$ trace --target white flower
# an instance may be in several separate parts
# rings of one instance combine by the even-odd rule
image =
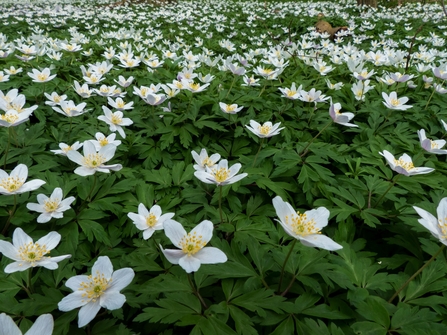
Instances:
[[[356,125],[348,122],[354,117],[354,114],[349,112],[344,113],[340,113],[341,108],[341,104],[339,103],[334,103],[336,104],[331,104],[329,111],[329,113],[334,122],[345,126],[352,127],[359,127]]]
[[[214,166],[220,159],[221,155],[217,153],[214,154],[209,157],[207,153],[207,150],[203,148],[200,152],[200,154],[196,154],[198,153],[194,151],[191,151],[193,158],[197,164],[193,166],[196,171],[205,171],[207,167],[210,168]]]
[[[426,139],[425,131],[426,130],[422,129],[418,131],[417,130],[418,135],[421,145],[422,148],[430,153],[439,154],[447,154],[447,150],[442,150],[441,148],[446,144],[446,140],[434,140],[434,141],[427,138]]]
[[[290,89],[288,88],[279,88],[282,94],[282,98],[283,97],[293,100],[299,99],[301,96],[300,92],[302,91],[302,85],[300,85],[297,89],[295,83],[292,83],[292,85]]]
[[[107,256],[100,256],[94,264],[92,268],[92,274],[88,276],[84,275],[73,276],[66,281],[65,285],[74,291],[59,302],[58,307],[60,311],[70,311],[76,308],[80,307],[78,319],[78,328],[85,326],[94,319],[101,307],[111,310],[115,310],[121,308],[126,300],[126,297],[119,292],[130,284],[134,277],[135,273],[131,268],[123,268],[113,272],[113,266],[110,260]]]
[[[59,146],[60,150],[49,150],[55,154],[64,155],[62,156],[67,156],[67,152],[73,150],[75,150],[76,151],[84,145],[77,141],[75,143],[70,146],[64,143],[60,143]]]
[[[49,74],[51,74],[49,68],[45,68],[41,71],[39,71],[35,69],[32,69],[32,74],[31,72],[27,73],[30,78],[31,76],[33,82],[47,82],[51,80],[56,77],[56,74],[52,75]]]
[[[278,134],[285,127],[279,128],[277,127],[279,127],[281,123],[280,122],[275,124],[276,125],[272,125],[272,122],[266,122],[262,125],[257,122],[253,120],[250,120],[250,126],[246,125],[247,129],[249,130],[256,135],[261,138],[266,138],[274,136]]]
[[[405,105],[405,103],[410,99],[407,97],[403,97],[399,99],[398,100],[396,92],[391,92],[390,95],[389,95],[384,92],[382,92],[382,96],[385,101],[383,103],[385,106],[391,109],[400,110],[405,110],[410,108],[413,107],[409,105]]]
[[[35,322],[31,327],[24,335],[49,335],[53,333],[54,323],[53,318],[51,314],[42,314],[37,318]],[[22,333],[18,326],[15,324],[12,318],[4,313],[0,313],[0,334],[11,335],[22,335]]]
[[[108,144],[104,146],[97,152],[94,144],[90,141],[85,141],[83,145],[83,149],[84,157],[78,151],[72,150],[67,152],[67,157],[74,162],[82,166],[76,168],[74,172],[79,175],[84,176],[93,175],[97,171],[107,173],[111,171],[118,171],[122,169],[122,164],[104,165],[104,164],[113,158],[117,147],[112,144]]]
[[[418,207],[412,206],[421,217],[418,221],[419,223],[429,230],[431,234],[439,240],[443,244],[447,245],[447,198],[442,198],[437,208],[437,214],[438,218],[435,217],[430,213]]]
[[[134,79],[133,75],[128,78],[127,79],[120,75],[118,78],[118,82],[117,80],[113,80],[121,86],[125,88],[126,87],[127,87],[131,84]]]
[[[45,102],[46,105],[52,106],[56,106],[60,104],[61,102],[66,100],[67,99],[67,95],[63,95],[61,96],[55,92],[52,92],[50,96],[48,93],[44,93],[44,94],[48,100],[48,101]]]
[[[108,102],[111,107],[116,109],[120,111],[133,109],[132,105],[133,107],[134,102],[130,102],[126,104],[122,99],[122,98],[119,97],[114,101],[112,98],[108,97]]]
[[[27,112],[18,113],[17,111],[13,110],[9,110],[9,111],[2,115],[0,115],[0,126],[7,127],[9,127],[16,126],[29,120],[29,116],[31,115],[33,111],[32,110],[28,110]]]
[[[91,90],[86,83],[81,86],[80,85],[77,81],[74,81],[74,88],[75,90],[78,94],[79,95],[84,98],[89,98],[92,94],[94,92],[92,88]]]
[[[237,106],[239,105],[235,104],[228,105],[222,102],[219,102],[219,106],[220,106],[222,112],[229,114],[235,114],[242,110],[244,108],[243,106],[239,107]]]
[[[138,207],[138,214],[134,213],[128,213],[128,217],[133,221],[137,228],[143,231],[143,238],[146,240],[150,238],[156,230],[163,230],[163,223],[167,220],[172,218],[176,214],[172,213],[168,213],[161,215],[162,213],[161,207],[157,205],[151,207],[150,211],[148,211],[144,204],[140,203]]]
[[[72,196],[67,198],[63,200],[63,193],[61,188],[55,188],[52,193],[50,198],[43,194],[38,194],[37,199],[38,203],[28,203],[26,207],[30,210],[42,213],[37,219],[37,223],[45,223],[51,220],[51,218],[63,218],[63,212],[71,208],[70,205],[76,198]]]
[[[58,245],[61,239],[61,235],[58,233],[53,231],[38,240],[34,244],[32,238],[25,233],[21,228],[16,228],[14,232],[13,231],[12,243],[0,240],[0,252],[5,256],[15,261],[5,267],[5,273],[12,273],[18,271],[23,271],[32,267],[41,266],[51,270],[58,269],[58,262],[71,257],[71,255],[66,255],[53,257],[45,256],[47,254]]]
[[[102,115],[98,116],[98,119],[103,121],[107,123],[109,126],[110,131],[114,132],[117,131],[125,139],[126,135],[122,126],[127,126],[133,124],[133,121],[129,118],[123,118],[123,114],[121,111],[117,111],[113,113],[112,112],[108,107],[104,106],[102,106],[103,111],[105,115]]]
[[[197,225],[190,233],[187,233],[183,227],[179,222],[172,220],[167,220],[164,224],[164,229],[166,236],[170,239],[173,244],[181,250],[171,249],[164,250],[160,244],[160,247],[167,260],[173,264],[178,264],[188,273],[195,272],[199,269],[201,264],[210,264],[223,263],[227,261],[227,257],[221,250],[214,247],[204,247],[211,240],[213,229],[213,223],[206,220]]]
[[[228,169],[228,161],[225,159],[219,162],[218,164],[211,167],[206,167],[205,171],[195,171],[194,174],[198,179],[205,183],[210,184],[215,184],[220,186],[234,183],[242,179],[247,176],[247,173],[243,173],[239,175],[237,175],[241,167],[240,163],[235,164]]]
[[[121,141],[119,140],[115,140],[117,134],[113,133],[106,137],[105,135],[99,132],[98,131],[95,135],[96,140],[90,140],[95,146],[96,150],[98,151],[104,146],[108,144],[112,144],[118,147],[121,143]]]
[[[86,102],[78,104],[80,105],[75,105],[74,101],[70,100],[71,101],[61,101],[59,105],[60,105],[60,108],[56,106],[52,106],[52,109],[57,112],[63,115],[68,117],[72,117],[80,115],[88,111],[83,109],[86,107]]]
[[[5,171],[0,169],[0,194],[9,195],[14,194],[18,194],[34,190],[45,184],[45,181],[39,179],[35,179],[28,182],[25,182],[28,176],[28,167],[24,164],[20,164],[13,169],[9,176]]]
[[[404,154],[397,160],[391,153],[384,149],[383,153],[379,152],[380,155],[384,156],[391,168],[393,170],[398,173],[408,176],[420,174],[426,174],[435,170],[433,168],[421,167],[414,167],[412,160],[410,156],[406,154]]]
[[[280,220],[277,220],[289,235],[301,241],[305,246],[316,247],[332,251],[342,249],[342,246],[335,242],[327,236],[321,234],[321,229],[327,226],[330,213],[325,207],[321,207],[302,213],[296,212],[289,203],[283,201],[281,197],[278,196],[273,199],[273,205]]]

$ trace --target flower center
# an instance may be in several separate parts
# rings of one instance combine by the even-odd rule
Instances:
[[[89,301],[95,302],[107,289],[111,280],[107,280],[102,273],[97,272],[97,275],[94,277],[90,274],[86,282],[81,282],[79,290],[83,291],[82,296],[85,300],[83,301],[91,302]]]
[[[214,165],[214,162],[212,160],[211,161],[209,157],[206,157],[206,158],[202,160],[202,166],[205,167],[210,167]]]
[[[202,249],[206,244],[206,243],[202,241],[202,235],[197,236],[196,232],[192,233],[194,234],[189,233],[181,239],[180,243],[179,243],[181,248],[183,252],[189,256],[193,255]]]
[[[298,92],[290,90],[285,94],[289,97],[292,97]]]
[[[58,209],[60,201],[60,199],[55,198],[57,199],[53,199],[55,200],[48,199],[44,201],[44,208],[46,212],[53,212]]]
[[[109,144],[109,142],[107,138],[105,137],[102,138],[98,140],[100,141],[98,141],[101,146],[105,146],[105,145]]]
[[[226,108],[226,112],[230,112],[235,111],[236,107],[234,104],[232,105],[227,105]]]
[[[394,164],[401,167],[407,171],[408,171],[414,168],[414,166],[412,162],[406,162],[401,158],[398,160],[394,159]]]
[[[146,223],[148,227],[153,227],[157,222],[158,221],[157,218],[154,214],[150,213],[146,218]]]
[[[2,115],[1,114],[0,119],[7,122],[11,124],[15,122],[19,119],[19,116],[17,114],[13,113],[8,113],[4,115]]]
[[[55,95],[53,98],[53,101],[57,103],[59,103],[61,101],[61,97],[59,95]]]
[[[83,162],[84,160],[84,165],[91,168],[96,168],[106,161],[104,156],[103,156],[98,153],[93,153],[95,154],[90,154],[84,157]]]
[[[114,124],[118,124],[118,125],[122,123],[122,119],[119,115],[115,114],[113,114],[111,118],[111,122]]]
[[[295,234],[302,236],[305,236],[315,234],[321,234],[320,229],[321,228],[315,227],[316,223],[314,219],[309,220],[307,219],[307,215],[305,213],[301,214],[297,211],[296,216],[294,214],[290,219],[293,222],[289,223],[289,215],[285,217],[286,224],[290,226]]]
[[[443,218],[445,219],[438,219],[438,225],[442,233],[441,237],[444,239],[446,239],[447,237],[447,217]]]
[[[434,149],[438,149],[439,147],[439,146],[436,142],[431,140],[430,142],[431,144],[431,148]]]
[[[45,81],[48,77],[48,75],[41,73],[37,75],[37,79],[40,81]]]
[[[23,184],[25,179],[14,176],[10,176],[6,178],[5,178],[0,181],[0,187],[4,188],[6,190],[11,193],[17,191]]]
[[[213,171],[214,175],[216,181],[220,183],[225,181],[228,179],[230,172],[230,170],[226,168],[222,167],[218,169]]]
[[[49,250],[47,250],[46,245],[41,246],[37,243],[29,242],[30,243],[20,246],[18,249],[19,256],[23,261],[32,263],[33,268],[36,264],[36,262],[40,261],[48,252],[49,254]],[[23,264],[18,264],[21,265]]]
[[[67,148],[61,149],[66,153],[71,150],[72,150],[72,147],[70,146],[65,147]]]
[[[195,83],[193,82],[189,84],[190,88],[195,91],[196,89],[197,91],[200,87],[200,84],[199,83]]]
[[[390,99],[390,104],[393,106],[399,106],[400,104],[399,100],[397,99]]]
[[[263,135],[268,135],[270,132],[272,127],[268,125],[261,125],[263,126],[259,126],[258,129],[259,133]]]

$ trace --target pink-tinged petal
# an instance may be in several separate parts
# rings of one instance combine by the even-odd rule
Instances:
[[[213,247],[206,247],[204,248],[203,248],[195,254],[194,255],[195,258],[199,259],[202,264],[210,264],[223,263],[227,261],[227,257],[224,252],[223,253],[220,249]]]
[[[26,270],[32,267],[30,262],[19,261],[7,265],[4,270],[5,273],[13,273],[18,271],[21,272]]]
[[[180,258],[179,262],[178,264],[188,273],[195,272],[199,269],[201,264],[200,260],[192,256],[185,255],[184,257]]]
[[[183,237],[187,235],[186,231],[180,223],[176,221],[171,219],[164,222],[164,231],[166,235],[171,241],[175,246],[181,248],[180,243],[180,242],[183,238]]]
[[[86,275],[77,275],[70,278],[66,281],[65,286],[71,289],[76,292],[77,291],[80,289],[82,283],[86,283],[88,280],[88,276]]]
[[[190,235],[196,234],[195,235],[200,237],[203,242],[207,243],[211,240],[214,227],[213,223],[211,221],[205,220],[200,223],[192,230],[191,229]]]
[[[100,306],[105,308],[109,310],[114,310],[118,309],[122,307],[126,300],[126,298],[123,294],[116,292],[110,292],[110,293],[106,291],[100,298]]]
[[[124,268],[118,270],[114,272],[113,273],[110,284],[107,289],[106,293],[109,292],[116,291],[114,292],[120,291],[129,285],[132,281],[135,275],[134,271],[130,268]]]
[[[22,333],[18,327],[14,322],[11,317],[5,314],[6,313],[1,313],[0,316],[0,334],[11,335],[22,335]]]
[[[52,231],[54,232],[51,232],[45,236],[39,239],[36,243],[37,243],[43,246],[44,244],[48,250],[51,250],[55,248],[59,243],[61,239],[61,235],[59,233]]]
[[[83,292],[79,291],[70,294],[62,299],[58,304],[58,309],[61,311],[65,312],[70,311],[79,307],[86,305],[87,301],[85,300],[83,296]]]
[[[35,322],[32,326],[25,334],[26,335],[40,335],[53,334],[54,322],[53,318],[51,314],[43,314],[37,318]]]
[[[74,150],[71,150],[66,153],[66,154],[69,159],[79,165],[83,165],[84,163],[84,157],[78,152]]]
[[[33,242],[32,238],[25,233],[21,228],[16,228],[13,234],[12,240],[15,247],[18,248],[25,245]]]
[[[101,308],[100,304],[98,299],[96,302],[92,302],[92,301],[85,305],[79,310],[78,319],[78,327],[80,328],[86,325],[92,320],[94,319]]]
[[[17,248],[13,246],[10,242],[2,241],[0,239],[0,253],[1,253],[8,258],[18,261],[22,259],[19,257]]]
[[[182,250],[170,249],[163,249],[160,244],[160,247],[164,255],[169,262],[173,264],[179,264],[179,260],[183,257],[185,256],[185,255]]]
[[[330,213],[325,207],[319,207],[319,208],[308,211],[305,212],[306,215],[308,220],[314,220],[315,222],[315,227],[320,228],[327,226]]]
[[[24,164],[20,164],[12,170],[10,174],[11,177],[18,177],[18,178],[26,180],[28,176],[28,169],[26,165]]]
[[[307,246],[314,247],[318,247],[327,250],[331,251],[338,250],[343,248],[342,246],[334,241],[330,238],[324,235],[316,234],[312,235],[309,235],[301,238],[301,240],[302,244]]]
[[[108,256],[100,256],[96,262],[94,264],[92,268],[92,276],[97,276],[101,273],[106,279],[110,279],[112,276],[113,270],[113,266]]]

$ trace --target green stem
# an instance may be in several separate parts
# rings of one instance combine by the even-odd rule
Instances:
[[[188,280],[189,282],[194,294],[195,294],[201,303],[204,308],[207,309],[208,309],[208,307],[207,305],[200,294],[198,289],[195,288],[195,286],[192,281],[191,278],[190,274],[189,273],[187,274]]]
[[[443,244],[440,248],[426,263],[409,278],[394,294],[388,301],[388,303],[392,303],[392,302],[407,285],[418,275],[422,272],[424,268],[425,268],[443,251],[446,246],[446,245]]]
[[[33,292],[32,281],[32,275],[33,267],[31,267],[31,269],[30,267],[28,271],[27,288],[31,294]]]
[[[10,225],[12,219],[15,213],[17,206],[17,196],[18,195],[14,194],[14,204],[13,209],[8,213],[10,214],[6,223],[1,233],[4,237]]]
[[[94,176],[94,180],[93,185],[87,197],[87,199],[90,203],[92,199],[91,198],[92,193],[96,185],[96,182],[97,178],[96,174],[92,175]]]
[[[296,278],[296,275],[294,275],[289,283],[289,284],[285,290],[281,293],[281,296],[285,296],[288,292],[292,286]]]
[[[295,240],[292,242],[292,246],[291,246],[289,251],[285,259],[282,267],[277,291],[278,293],[281,292],[281,287],[283,279],[285,269],[286,263],[287,265],[288,259],[289,259],[297,241],[297,239],[293,239]]]
[[[262,138],[260,142],[260,145],[258,150],[255,156],[252,166],[253,167],[255,166],[258,156],[261,150],[263,144],[264,138]]]
[[[303,150],[300,156],[301,157],[303,157],[306,153],[307,155],[307,150],[312,143],[316,140],[327,127],[332,124],[332,121],[330,122],[320,130],[320,132],[315,136],[314,137],[306,146]]]
[[[219,186],[219,211],[220,219],[220,223],[223,224],[223,220],[222,207],[222,187],[224,186],[220,185]]]
[[[7,158],[9,150],[11,139],[11,129],[13,128],[9,127],[8,130],[8,137],[7,146],[5,151],[4,160],[4,170],[6,170]]]
[[[236,79],[235,75],[228,91],[227,92],[226,96],[225,97],[224,99],[225,101],[228,96],[236,80]]]
[[[430,102],[436,90],[435,89],[433,85],[433,89],[432,93],[429,98],[424,109],[425,110],[427,109]],[[444,84],[445,80],[443,80],[441,84],[441,86]]]
[[[261,93],[257,96],[260,97],[261,96],[265,89],[267,84],[265,84],[260,92]]]
[[[397,174],[399,175],[395,176],[393,181],[387,189],[382,195],[379,199],[375,204],[373,207],[374,208],[382,201],[386,194],[390,191],[392,187],[394,187],[397,181],[401,175],[402,174]]]

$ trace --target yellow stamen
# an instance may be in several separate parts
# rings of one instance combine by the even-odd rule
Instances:
[[[150,212],[149,216],[146,217],[146,223],[148,227],[153,227],[157,222],[158,221],[155,215],[151,213]]]
[[[106,161],[104,157],[98,153],[93,153],[95,154],[90,154],[84,157],[83,160],[84,165],[91,168],[96,168]]]
[[[18,190],[23,185],[25,180],[22,178],[21,178],[14,176],[10,176],[6,178],[5,178],[0,181],[0,186],[9,192],[13,192]]]
[[[60,199],[56,199],[52,200],[50,199],[48,199],[44,201],[44,208],[46,212],[53,212],[58,209],[60,201]]]
[[[82,296],[85,299],[82,301],[88,302],[93,301],[91,302],[96,302],[97,300],[107,289],[111,280],[107,280],[102,273],[97,272],[96,276],[89,275],[86,282],[81,282],[79,290],[83,291]]]
[[[203,238],[200,234],[198,237],[196,232],[192,233],[194,234],[189,233],[181,239],[180,243],[179,243],[181,248],[183,252],[189,256],[193,255],[202,249],[206,244],[206,242],[203,242],[202,239]]]
[[[19,247],[18,250],[19,256],[22,260],[26,262],[30,262],[33,267],[37,264],[35,263],[39,261],[48,253],[49,253],[49,250],[47,250],[46,245],[41,246],[37,243],[29,242],[29,243]],[[19,264],[20,267],[23,264]]]
[[[308,220],[306,213],[301,214],[297,211],[296,216],[294,213],[291,218],[290,217],[291,222],[289,222],[289,216],[285,216],[285,223],[290,226],[295,234],[302,236],[306,236],[314,234],[321,234],[321,228],[315,227],[316,223],[314,219]]]
[[[228,178],[230,174],[230,170],[226,168],[222,167],[218,169],[216,169],[213,171],[214,175],[216,181],[220,183],[226,181]]]
[[[263,135],[267,135],[270,134],[271,129],[272,127],[268,125],[264,125],[266,124],[263,125],[258,127],[258,129],[259,133]]]
[[[400,158],[399,160],[395,159],[394,162],[395,165],[401,167],[407,171],[408,171],[414,168],[414,166],[412,162],[407,162]]]

